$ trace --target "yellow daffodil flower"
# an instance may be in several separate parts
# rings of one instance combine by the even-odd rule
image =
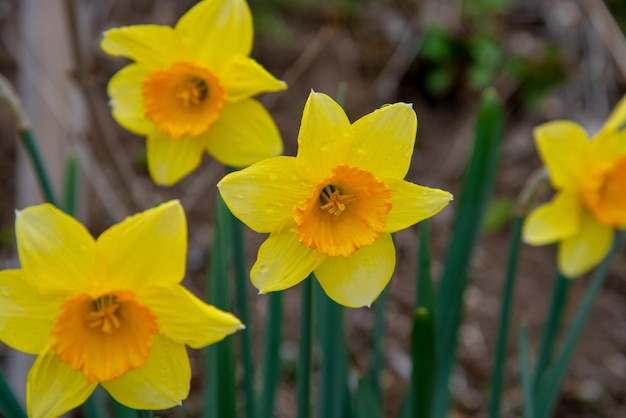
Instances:
[[[128,218],[106,231],[96,240],[76,220],[48,204],[27,208],[17,213],[16,232],[21,269],[0,271],[0,340],[18,350],[38,356],[28,375],[27,390],[28,415],[35,418],[56,417],[84,402],[99,384],[121,403],[131,408],[144,410],[163,409],[177,405],[188,396],[191,372],[185,345],[198,348],[214,343],[243,327],[237,318],[199,300],[180,284],[185,272],[187,240],[187,228],[183,209],[176,200]]]
[[[554,198],[531,212],[523,226],[523,239],[531,245],[542,245],[558,242],[558,270],[567,277],[573,278],[585,274],[602,260],[609,250],[614,236],[614,229],[626,225],[626,132],[623,127],[626,122],[626,100],[622,100],[604,126],[593,138],[589,139],[585,130],[576,123],[568,121],[554,121],[535,127],[534,135],[539,152],[549,174],[551,183],[556,191]]]
[[[450,193],[417,185],[403,180],[410,166],[417,126],[417,118],[410,104],[401,103],[385,106],[351,124],[342,108],[327,95],[312,92],[306,102],[298,139],[299,149],[296,157],[276,157],[262,161],[240,171],[228,175],[217,184],[224,200],[234,214],[255,231],[270,234],[259,250],[258,258],[251,271],[251,280],[261,293],[280,290],[294,286],[313,272],[329,297],[338,303],[351,307],[369,306],[390,281],[395,265],[395,251],[391,233],[408,227],[439,212],[453,199]]]
[[[271,117],[262,105],[251,97],[260,93],[286,89],[286,84],[276,79],[253,59],[249,57],[252,48],[253,34],[251,13],[245,0],[206,0],[200,2],[182,16],[174,28],[156,25],[140,25],[110,29],[104,33],[101,47],[109,55],[127,57],[135,61],[113,76],[108,86],[113,116],[120,125],[133,132],[147,137],[147,156],[149,172],[154,182],[160,185],[172,185],[192,171],[200,164],[204,150],[223,164],[236,167],[246,166],[266,158],[281,154],[283,148],[279,133]]]

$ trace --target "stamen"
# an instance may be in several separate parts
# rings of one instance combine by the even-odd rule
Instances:
[[[102,332],[112,335],[113,331],[120,328],[120,322],[116,314],[116,312],[120,306],[115,296],[111,295],[104,295],[92,302],[93,310],[85,315],[85,319],[88,323],[89,328],[101,328]]]
[[[176,98],[180,100],[186,108],[187,107],[196,106],[200,104],[207,98],[208,94],[208,87],[205,81],[200,78],[194,77],[187,81],[182,87],[176,94]]]
[[[332,215],[339,216],[346,208],[346,204],[357,201],[355,195],[351,194],[341,194],[341,191],[333,185],[329,184],[322,189],[319,196],[321,204],[320,209],[327,211]]]

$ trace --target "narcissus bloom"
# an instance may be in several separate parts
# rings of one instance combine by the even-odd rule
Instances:
[[[185,345],[199,348],[218,341],[243,327],[236,317],[204,303],[187,291],[180,283],[185,273],[187,238],[186,222],[182,207],[176,200],[129,218],[107,230],[96,241],[80,223],[47,203],[17,212],[16,233],[21,269],[0,271],[0,340],[18,350],[38,356],[28,375],[27,390],[27,409],[30,417],[56,417],[84,402],[99,384],[121,403],[134,409],[163,409],[177,405],[188,396],[191,372]]]
[[[262,246],[251,272],[251,281],[262,293],[284,289],[299,283],[313,271],[328,296],[340,304],[351,307],[369,306],[389,282],[395,266],[395,251],[391,233],[408,227],[439,212],[452,198],[450,193],[417,185],[403,180],[408,171],[413,151],[418,120],[410,104],[401,103],[385,106],[351,124],[340,106],[325,94],[311,93],[305,106],[298,138],[299,149],[296,157],[276,157],[259,162],[243,170],[227,175],[218,185],[224,200],[234,214],[256,232],[271,233]]]
[[[149,171],[154,182],[160,185],[173,185],[197,167],[205,150],[217,160],[229,166],[241,167],[282,153],[282,141],[273,120],[261,104],[250,97],[260,93],[286,89],[285,83],[276,79],[249,56],[252,48],[253,36],[251,13],[245,0],[206,0],[200,2],[181,17],[174,28],[156,25],[140,25],[116,28],[106,31],[101,44],[102,49],[110,55],[127,57],[135,61],[118,72],[110,81],[108,87],[113,117],[128,130],[147,137],[147,155]]]
[[[626,100],[622,100],[604,126],[593,138],[589,139],[585,130],[576,123],[568,121],[554,121],[538,126],[534,132],[538,150],[549,174],[551,183],[557,192],[551,201],[540,206],[528,216],[523,229],[523,239],[531,245],[541,245],[558,242],[558,266],[563,275],[572,278],[585,274],[602,260],[609,250],[614,236],[614,229],[626,225],[626,132],[623,127],[626,122]]]

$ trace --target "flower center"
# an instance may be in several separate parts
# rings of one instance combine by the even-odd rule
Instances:
[[[174,138],[195,137],[209,130],[214,122],[218,119],[222,108],[226,103],[226,92],[217,78],[208,70],[195,64],[187,62],[177,62],[165,69],[159,68],[150,71],[143,80],[142,87],[142,94],[145,117],[155,124],[157,128]]]
[[[116,312],[121,305],[117,302],[117,296],[105,295],[92,302],[92,310],[85,315],[85,318],[90,328],[101,328],[102,332],[108,334],[112,334],[115,329],[120,329],[120,322],[116,314]]]
[[[356,201],[355,196],[350,194],[342,195],[339,189],[330,184],[323,188],[319,196],[321,204],[320,209],[324,210],[333,215],[338,216],[346,209],[346,204]]]
[[[106,381],[120,377],[125,373],[145,364],[152,344],[152,335],[159,330],[157,318],[151,310],[137,302],[134,293],[127,291],[118,291],[105,294],[94,298],[86,294],[81,294],[65,301],[61,306],[61,313],[57,319],[52,331],[51,345],[58,357],[75,369],[82,372],[91,383]]]
[[[184,107],[198,106],[207,98],[209,89],[206,82],[200,78],[192,78],[185,83],[176,94],[176,96],[182,103]]]
[[[297,237],[302,244],[330,256],[347,256],[362,247],[373,243],[379,236],[386,223],[386,218],[391,208],[391,193],[385,183],[377,179],[370,171],[346,165],[340,165],[333,168],[330,177],[318,183],[304,203],[294,207],[294,218],[297,224]]]
[[[609,168],[600,172],[600,173],[590,180],[589,185],[583,189],[583,198],[587,206],[602,223],[612,227],[616,227],[626,225],[626,156],[622,156]]]

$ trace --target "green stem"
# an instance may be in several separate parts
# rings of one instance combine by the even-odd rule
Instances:
[[[375,312],[372,347],[372,363],[370,375],[371,381],[371,388],[376,401],[380,405],[382,405],[383,396],[380,383],[381,381],[381,371],[383,367],[384,360],[383,351],[383,344],[385,325],[385,317],[384,315],[389,292],[387,288],[385,288],[374,304]]]
[[[511,237],[505,280],[505,285],[503,289],[501,311],[499,319],[494,365],[492,379],[492,388],[489,406],[489,416],[492,418],[497,418],[501,416],[499,412],[502,387],[504,376],[504,366],[506,355],[506,350],[508,338],[513,295],[517,270],[519,250],[521,241],[521,234],[524,218],[519,216],[514,219]]]
[[[232,254],[234,262],[235,284],[235,295],[237,306],[237,312],[241,321],[246,325],[246,329],[239,332],[239,336],[241,343],[241,353],[243,369],[243,383],[246,406],[246,418],[256,418],[256,411],[254,385],[254,371],[252,355],[252,327],[249,310],[248,291],[248,278],[243,237],[243,230],[241,222],[231,214],[229,217],[230,223],[232,242]],[[235,171],[231,169],[228,171]]]
[[[413,412],[412,416],[416,418],[427,418],[431,415],[434,386],[434,367],[436,360],[436,352],[435,347],[436,341],[435,322],[431,312],[426,307],[421,307],[416,310],[414,317],[411,347],[412,366],[411,383],[411,392],[412,398],[409,402]]]
[[[31,130],[27,129],[25,130],[20,130],[19,135],[26,149],[35,169],[36,175],[43,194],[46,201],[56,206],[58,206],[51,182],[38,149],[37,145]]]
[[[84,415],[89,418],[108,418],[108,414],[106,410],[105,400],[103,390],[101,387],[97,387],[81,408]]]
[[[313,329],[312,325],[313,319],[313,283],[315,279],[312,273],[308,278],[303,281],[301,285],[301,304],[300,309],[299,348],[297,374],[297,418],[310,418],[311,378],[313,343]]]
[[[230,336],[217,343],[210,346],[206,349],[206,382],[204,398],[205,403],[202,413],[202,418],[236,417],[236,397],[235,366],[233,338]],[[231,306],[229,284],[227,256],[230,243],[229,211],[219,193],[216,199],[216,211],[214,237],[214,242],[210,258],[207,297],[208,302],[220,309],[230,312]]]
[[[535,368],[533,386],[536,392],[538,390],[545,371],[549,366],[551,361],[554,344],[559,332],[563,315],[567,301],[572,281],[558,272],[554,284],[552,299],[549,306],[548,319],[543,333]]]
[[[624,241],[626,231],[618,231],[615,236],[613,244],[609,252],[598,268],[590,285],[581,303],[565,336],[562,348],[555,360],[544,375],[545,376],[540,382],[540,389],[538,393],[537,409],[539,413],[539,418],[546,418],[551,417],[556,404],[561,384],[574,353],[583,331],[586,320],[591,310],[594,301],[602,287],[607,277],[610,264],[618,249]]]
[[[320,336],[322,363],[321,362],[318,418],[341,418],[345,416],[346,408],[349,407],[346,395],[346,350],[343,332],[343,308],[328,297],[319,284],[316,284],[319,306],[318,313],[320,317],[318,331]]]
[[[524,404],[523,408],[524,412],[523,418],[535,418],[534,399],[532,385],[532,379],[530,375],[530,368],[531,370],[529,355],[528,340],[526,327],[522,326],[519,331],[518,352],[520,368],[520,372]]]
[[[431,261],[430,224],[428,220],[420,222],[418,257],[418,265],[416,281],[417,282],[415,299],[416,303],[416,309],[422,307],[426,308],[434,318],[435,306],[435,292],[432,279],[431,270]]]
[[[76,212],[77,177],[77,160],[75,154],[69,154],[66,165],[64,195],[65,200],[64,203],[65,212],[73,216],[74,216]]]
[[[381,407],[377,400],[372,388],[368,380],[359,376],[356,392],[354,399],[354,405],[352,418],[382,418]]]
[[[266,324],[267,334],[265,338],[265,346],[263,366],[263,390],[260,402],[260,414],[261,418],[272,418],[273,412],[275,393],[279,378],[280,366],[280,346],[282,330],[282,292],[272,292],[268,298],[269,311]]]
[[[19,402],[15,396],[13,392],[7,383],[4,376],[0,370],[0,412],[2,412],[2,415],[9,417],[22,418],[27,418],[27,416]]]
[[[435,292],[431,272],[431,257],[430,226],[429,221],[425,220],[420,224],[419,235],[419,245],[417,257],[418,262],[416,274],[415,316],[414,314],[411,350],[413,368],[411,378],[411,389],[409,393],[407,404],[408,414],[413,417],[425,418],[431,415],[435,378],[435,372],[434,365],[437,358],[435,320]]]
[[[111,398],[111,401],[113,409],[113,413],[114,417],[119,418],[136,418],[136,411],[123,405],[118,402],[113,398]]]

